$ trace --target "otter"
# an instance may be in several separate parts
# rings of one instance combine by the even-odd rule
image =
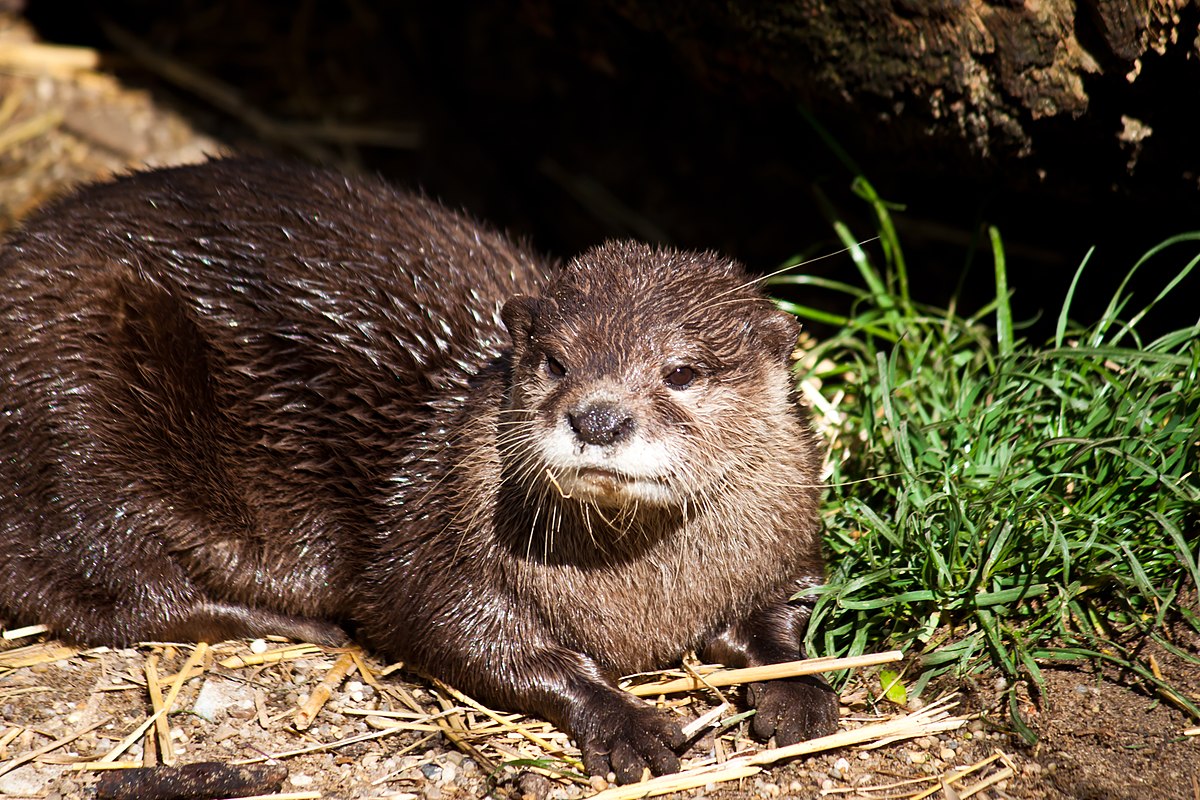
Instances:
[[[820,451],[793,390],[789,367],[798,324],[764,297],[742,267],[726,258],[628,242],[603,243],[565,264],[541,259],[526,246],[421,195],[315,168],[237,158],[135,174],[82,189],[30,218],[0,249],[0,614],[41,623],[71,642],[123,646],[142,640],[217,640],[278,634],[330,645],[354,636],[380,653],[497,705],[542,716],[572,733],[590,773],[626,781],[676,771],[684,736],[673,718],[617,689],[615,676],[669,665],[690,649],[734,667],[799,659],[811,601],[792,599],[822,581],[818,510]],[[754,733],[786,744],[835,730],[837,698],[821,680],[793,679],[750,686]]]

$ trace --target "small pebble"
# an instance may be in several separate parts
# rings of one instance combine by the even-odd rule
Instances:
[[[312,785],[315,780],[313,776],[303,773],[289,775],[288,782],[294,786],[302,788]]]
[[[442,767],[436,764],[429,763],[421,766],[420,770],[424,775],[427,778],[432,781],[438,780],[443,772]]]
[[[239,729],[228,723],[225,723],[218,726],[207,738],[212,741],[218,742],[222,742],[238,735]]]
[[[918,764],[923,764],[927,762],[928,756],[923,752],[914,752],[909,755],[909,763]]]
[[[227,709],[227,712],[230,718],[243,721],[252,719],[256,717],[257,713],[252,700],[250,701],[240,701]]]
[[[249,648],[252,653],[257,654],[261,654],[267,651],[268,647],[268,643],[263,639],[255,639],[250,643]]]
[[[776,784],[757,780],[755,787],[759,796],[772,797],[778,797],[782,792],[781,787]]]
[[[939,758],[944,761],[948,762],[954,760],[957,752],[949,747],[944,747],[939,750]]]

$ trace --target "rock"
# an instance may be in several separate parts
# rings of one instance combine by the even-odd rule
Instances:
[[[200,691],[192,708],[193,713],[206,721],[214,722],[230,708],[237,706],[253,708],[253,696],[251,691],[246,685],[219,678],[207,678]]]
[[[47,791],[51,780],[53,776],[30,765],[26,765],[0,776],[0,794],[24,796],[43,796]]]

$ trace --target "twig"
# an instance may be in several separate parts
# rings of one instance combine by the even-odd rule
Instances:
[[[769,680],[890,663],[901,660],[904,655],[899,651],[890,651],[879,654],[869,654],[845,658],[815,658],[741,669],[718,670],[695,677],[685,677],[661,683],[642,684],[628,687],[627,691],[637,696],[651,696],[662,694],[692,691],[709,687],[719,687],[743,683]]]

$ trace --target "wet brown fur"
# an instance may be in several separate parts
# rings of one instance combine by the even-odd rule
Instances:
[[[145,639],[216,639],[282,633],[331,644],[349,630],[379,650],[495,703],[543,715],[573,731],[592,772],[614,770],[622,781],[674,769],[682,736],[673,720],[616,690],[617,674],[667,665],[692,647],[737,666],[797,658],[808,607],[790,596],[821,581],[817,512],[818,450],[788,385],[787,356],[795,340],[795,321],[770,307],[738,266],[716,256],[610,242],[558,268],[471,219],[377,182],[258,160],[230,160],[148,173],[84,189],[33,218],[0,249],[0,612],[23,621],[41,621],[73,641],[121,645]],[[752,687],[757,733],[791,741],[831,730],[837,707],[821,683],[799,680]],[[571,465],[586,452],[604,459],[624,445],[596,442],[627,433],[669,454],[589,471]],[[631,499],[620,488],[646,463],[650,500]],[[538,448],[557,429],[566,462],[548,469]],[[681,365],[694,379],[681,389],[663,378]]]

